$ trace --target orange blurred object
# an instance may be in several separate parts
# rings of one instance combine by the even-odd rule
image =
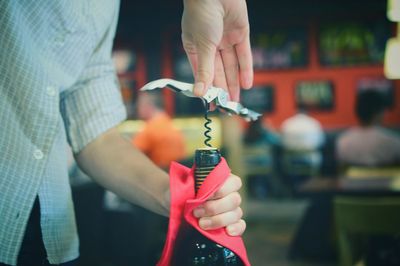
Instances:
[[[148,120],[143,130],[134,136],[132,140],[133,144],[146,154],[153,162],[161,167],[166,168],[168,167],[171,161],[177,161],[183,159],[185,156],[185,143],[183,134],[176,128],[174,126],[170,117],[164,113],[162,113]]]

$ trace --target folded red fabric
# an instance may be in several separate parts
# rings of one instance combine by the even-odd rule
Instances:
[[[207,177],[201,186],[196,195],[194,189],[194,167],[191,169],[177,163],[173,162],[170,168],[170,189],[171,199],[169,225],[167,237],[161,258],[157,264],[159,266],[170,266],[170,261],[172,256],[175,241],[182,219],[184,219],[197,230],[206,237],[234,252],[243,262],[245,266],[250,266],[243,240],[240,236],[229,236],[226,232],[224,228],[213,230],[204,230],[199,227],[198,222],[198,218],[194,217],[193,210],[198,206],[202,204],[220,188],[230,174],[230,170],[224,158],[221,161]]]

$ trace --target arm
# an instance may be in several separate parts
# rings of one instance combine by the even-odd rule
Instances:
[[[122,197],[132,202],[162,215],[168,216],[169,210],[169,178],[167,174],[155,165],[152,162],[120,135],[116,128],[112,128],[101,135],[92,142],[87,145],[83,150],[76,155],[76,159],[80,167],[92,177],[98,183]],[[226,227],[227,231],[230,235],[239,235],[244,232],[246,225],[242,218],[243,213],[240,207],[241,198],[238,192],[241,186],[240,178],[232,174],[221,188],[209,201],[199,208],[194,211],[194,215],[199,218],[199,224],[204,229],[213,229],[222,227]]]
[[[116,128],[112,128],[101,135],[88,145],[76,156],[77,162],[82,169],[86,172],[97,182],[103,186],[131,202],[151,210],[162,215],[168,216],[169,206],[169,178],[167,174],[155,165],[144,155],[120,135]]]

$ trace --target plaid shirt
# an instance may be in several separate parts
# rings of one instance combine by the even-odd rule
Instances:
[[[56,264],[75,259],[78,255],[78,240],[67,170],[67,148],[68,142],[76,154],[98,136],[125,119],[126,113],[122,102],[116,77],[111,58],[111,51],[119,9],[119,1],[99,0],[70,0],[42,1],[5,0],[0,2],[0,210],[0,262],[15,265],[27,222],[35,197],[39,196],[41,207],[41,225],[44,243],[50,263]]]

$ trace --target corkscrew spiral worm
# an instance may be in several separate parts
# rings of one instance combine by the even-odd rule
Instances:
[[[204,133],[205,138],[204,143],[206,146],[211,147],[212,147],[210,143],[209,143],[211,140],[211,134],[210,136],[211,129],[210,125],[212,121],[208,116],[210,105],[210,104],[206,102],[205,104],[205,108],[206,108],[204,117],[206,121],[204,124],[204,126],[206,129]]]

